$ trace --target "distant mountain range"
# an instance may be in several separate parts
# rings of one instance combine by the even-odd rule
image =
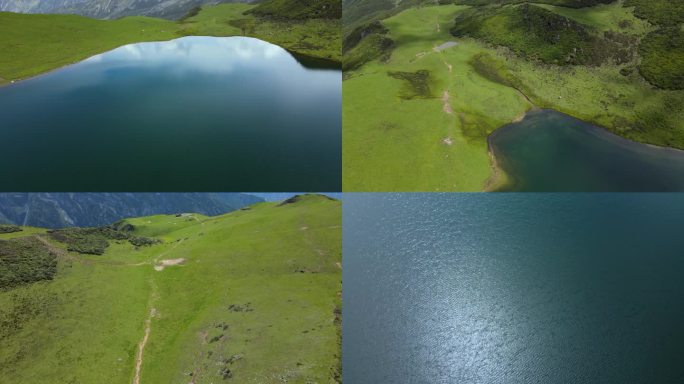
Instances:
[[[0,193],[0,223],[53,228],[59,228],[71,226],[89,227],[107,225],[123,218],[144,216],[158,214],[171,214],[185,212],[190,212],[208,215],[216,215],[240,209],[245,206],[264,201],[264,199],[253,195],[238,193]]]
[[[95,18],[112,19],[135,15],[157,17],[169,19],[178,19],[182,17],[195,7],[205,5],[213,5],[221,3],[252,2],[254,0],[0,0],[0,11],[23,13],[74,14]]]

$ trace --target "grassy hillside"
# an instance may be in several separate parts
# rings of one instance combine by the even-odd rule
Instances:
[[[665,34],[651,42],[656,33],[665,29],[636,16],[634,9],[619,1],[582,8],[542,4],[519,4],[495,6],[433,5],[412,8],[378,22],[383,28],[359,29],[361,39],[351,39],[353,32],[345,38],[345,72],[343,116],[343,188],[347,191],[472,191],[494,189],[502,177],[488,153],[487,136],[496,129],[519,118],[530,108],[550,108],[605,127],[615,133],[633,140],[664,146],[684,148],[684,91],[676,89],[682,77],[678,34]],[[426,80],[430,90],[424,97],[407,97],[413,85],[407,77]],[[374,42],[381,38],[392,42],[380,47]],[[647,52],[649,45],[662,46]]]
[[[101,256],[66,251],[68,246],[57,238],[27,229],[26,237],[5,238],[21,232],[0,235],[0,260],[6,263],[8,248],[30,243],[36,250],[21,248],[25,258],[49,261],[33,265],[34,270],[50,270],[49,259],[56,260],[56,274],[0,288],[0,373],[5,381],[16,383],[50,382],[55,383],[90,382],[123,383],[207,383],[228,382],[251,383],[331,383],[340,381],[341,204],[321,196],[304,196],[289,204],[261,203],[246,209],[215,217],[207,217],[195,214],[153,216],[126,220],[118,229],[134,236],[155,238],[162,243],[137,246],[126,240],[107,239],[109,245]]]
[[[260,3],[248,12],[258,16],[264,16],[279,19],[293,19],[297,20],[322,18],[323,19],[332,19],[339,20],[342,16],[342,5],[341,0],[268,0]]]
[[[555,5],[570,8],[579,8],[590,7],[602,4],[606,4],[614,2],[616,0],[540,0],[532,2],[538,4],[544,4]],[[488,5],[493,4],[497,5],[530,3],[528,0],[499,0],[495,1],[487,0],[443,0],[442,3],[448,3],[450,2],[455,4],[470,5]]]
[[[375,21],[369,24],[360,26],[349,33],[343,41],[343,53],[344,55],[343,70],[346,71],[357,69],[367,62],[377,59],[386,60],[388,59],[394,46],[394,41],[387,36],[388,30],[380,21]]]
[[[145,41],[162,41],[190,35],[215,36],[251,36],[279,45],[295,54],[339,63],[341,59],[341,36],[339,20],[323,18],[309,18],[305,20],[289,20],[246,14],[255,5],[241,4],[224,4],[200,9],[178,22],[144,17],[128,17],[116,20],[98,20],[72,15],[31,15],[0,12],[0,84],[29,77],[79,61],[94,55],[126,44]]]
[[[498,0],[494,1],[490,0],[344,0],[343,24],[344,34],[346,36],[354,29],[360,26],[391,17],[396,14],[409,8],[423,5],[426,6],[439,4],[444,5],[450,4],[463,5],[488,5],[517,4],[527,2],[526,0]],[[543,3],[577,8],[612,2],[613,0],[538,0],[533,3],[539,4]]]
[[[390,17],[406,9],[423,4],[435,4],[435,0],[345,0],[343,6],[343,30],[345,37],[354,29],[361,26]]]
[[[664,89],[684,89],[684,1],[652,0],[626,0],[626,5],[634,7],[635,16],[646,20],[657,28],[646,36],[641,43],[639,49],[642,60],[639,66],[639,70],[643,77],[652,84]]]
[[[255,6],[244,4],[223,4],[212,7],[203,8],[198,15],[183,20],[180,24],[178,33],[182,35],[221,36],[230,36],[241,35],[255,37],[281,46],[295,54],[309,57],[322,59],[337,63],[341,63],[341,36],[339,19],[318,18],[294,19],[275,18],[248,13]]]
[[[557,8],[547,8],[526,3],[518,6],[475,8],[460,13],[456,18],[451,33],[457,37],[471,36],[496,45],[506,46],[522,56],[532,60],[539,60],[544,63],[560,65],[590,65],[595,66],[610,62],[622,63],[630,61],[636,48],[636,38],[617,32],[607,33],[587,24],[582,23],[569,16],[554,12]]]
[[[681,65],[684,61],[684,43],[681,26],[684,10],[676,3],[669,7],[662,4],[636,2],[636,8],[623,8],[621,2],[614,2],[610,5],[596,6],[589,11],[585,8],[576,9],[556,6],[523,4],[518,6],[494,7],[477,7],[457,15],[452,32],[456,37],[471,36],[496,45],[506,46],[526,58],[559,65],[588,65],[595,66],[607,63],[624,64],[634,60],[638,49],[640,56],[639,69],[644,78],[653,85],[663,89],[684,89],[684,73]],[[634,14],[648,21],[634,20]],[[656,25],[656,31],[648,24]]]
[[[141,17],[133,17],[110,21],[98,20],[72,15],[34,15],[0,12],[0,52],[0,81],[16,80],[28,77],[79,61],[99,53],[133,42],[167,40],[178,37],[176,25],[171,21]]]
[[[637,17],[648,20],[650,22],[655,25],[664,26],[675,26],[684,23],[684,3],[680,0],[625,0],[625,6],[634,7],[634,12]]]

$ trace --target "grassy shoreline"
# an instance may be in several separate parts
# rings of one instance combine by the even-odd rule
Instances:
[[[129,44],[141,42],[167,41],[186,36],[209,36],[218,37],[245,36],[257,38],[282,47],[294,54],[325,62],[332,66],[341,66],[341,40],[338,20],[314,19],[299,21],[288,21],[264,19],[245,13],[255,6],[244,4],[224,4],[204,8],[196,15],[177,22],[146,17],[127,17],[115,20],[99,20],[73,15],[63,15],[21,14],[0,12],[0,50],[3,54],[0,58],[0,85],[6,85],[73,64],[98,54]]]
[[[517,183],[516,178],[505,170],[501,163],[505,161],[499,152],[497,157],[497,151],[492,143],[492,139],[503,130],[510,129],[512,124],[520,123],[526,118],[530,112],[552,111],[591,125],[591,130],[603,135],[607,135],[617,141],[616,144],[622,146],[639,147],[643,148],[647,147],[655,150],[679,153],[684,155],[684,149],[657,145],[636,141],[623,136],[618,135],[606,127],[592,122],[583,120],[567,113],[550,108],[533,108],[524,115],[521,119],[517,119],[494,130],[488,137],[488,151],[491,159],[492,169],[492,175],[485,185],[484,192],[512,191]]]

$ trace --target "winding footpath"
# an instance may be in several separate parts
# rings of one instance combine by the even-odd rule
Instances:
[[[149,281],[150,283],[150,293],[148,301],[149,312],[145,322],[145,328],[143,337],[138,345],[138,348],[135,361],[135,369],[134,373],[133,384],[140,384],[141,380],[141,372],[144,354],[144,350],[148,342],[151,332],[152,319],[156,316],[157,311],[154,304],[158,298],[158,290],[152,274]],[[180,245],[183,241],[183,238],[174,244],[171,248],[161,253],[154,259],[153,264],[156,265],[159,259]]]
[[[150,301],[150,308],[148,316],[145,322],[145,329],[143,338],[138,346],[138,351],[136,356],[135,367],[135,372],[133,382],[133,384],[140,384],[141,371],[143,360],[143,356],[144,350],[149,338],[151,331],[151,323],[152,319],[156,314],[156,308],[153,307],[154,302],[156,299],[156,286],[152,280],[150,280],[151,289],[149,301]]]

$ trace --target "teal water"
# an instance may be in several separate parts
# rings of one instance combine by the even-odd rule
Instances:
[[[542,110],[529,113],[522,122],[511,124],[496,131],[490,136],[490,146],[500,166],[512,179],[512,184],[503,189],[508,191],[609,192],[637,192],[641,191],[664,192],[684,191],[684,151],[655,147],[626,140],[603,129],[554,111]]]
[[[304,66],[282,48],[257,39],[238,37],[221,38],[203,37],[185,37],[174,41],[131,44],[38,77],[0,88],[0,150],[3,155],[3,165],[0,169],[0,190],[43,191],[298,191],[341,190],[341,71]]]
[[[529,194],[346,194],[343,215],[343,378],[348,383],[487,383],[491,384],[564,383],[677,384],[684,380],[684,251],[684,194]]]

